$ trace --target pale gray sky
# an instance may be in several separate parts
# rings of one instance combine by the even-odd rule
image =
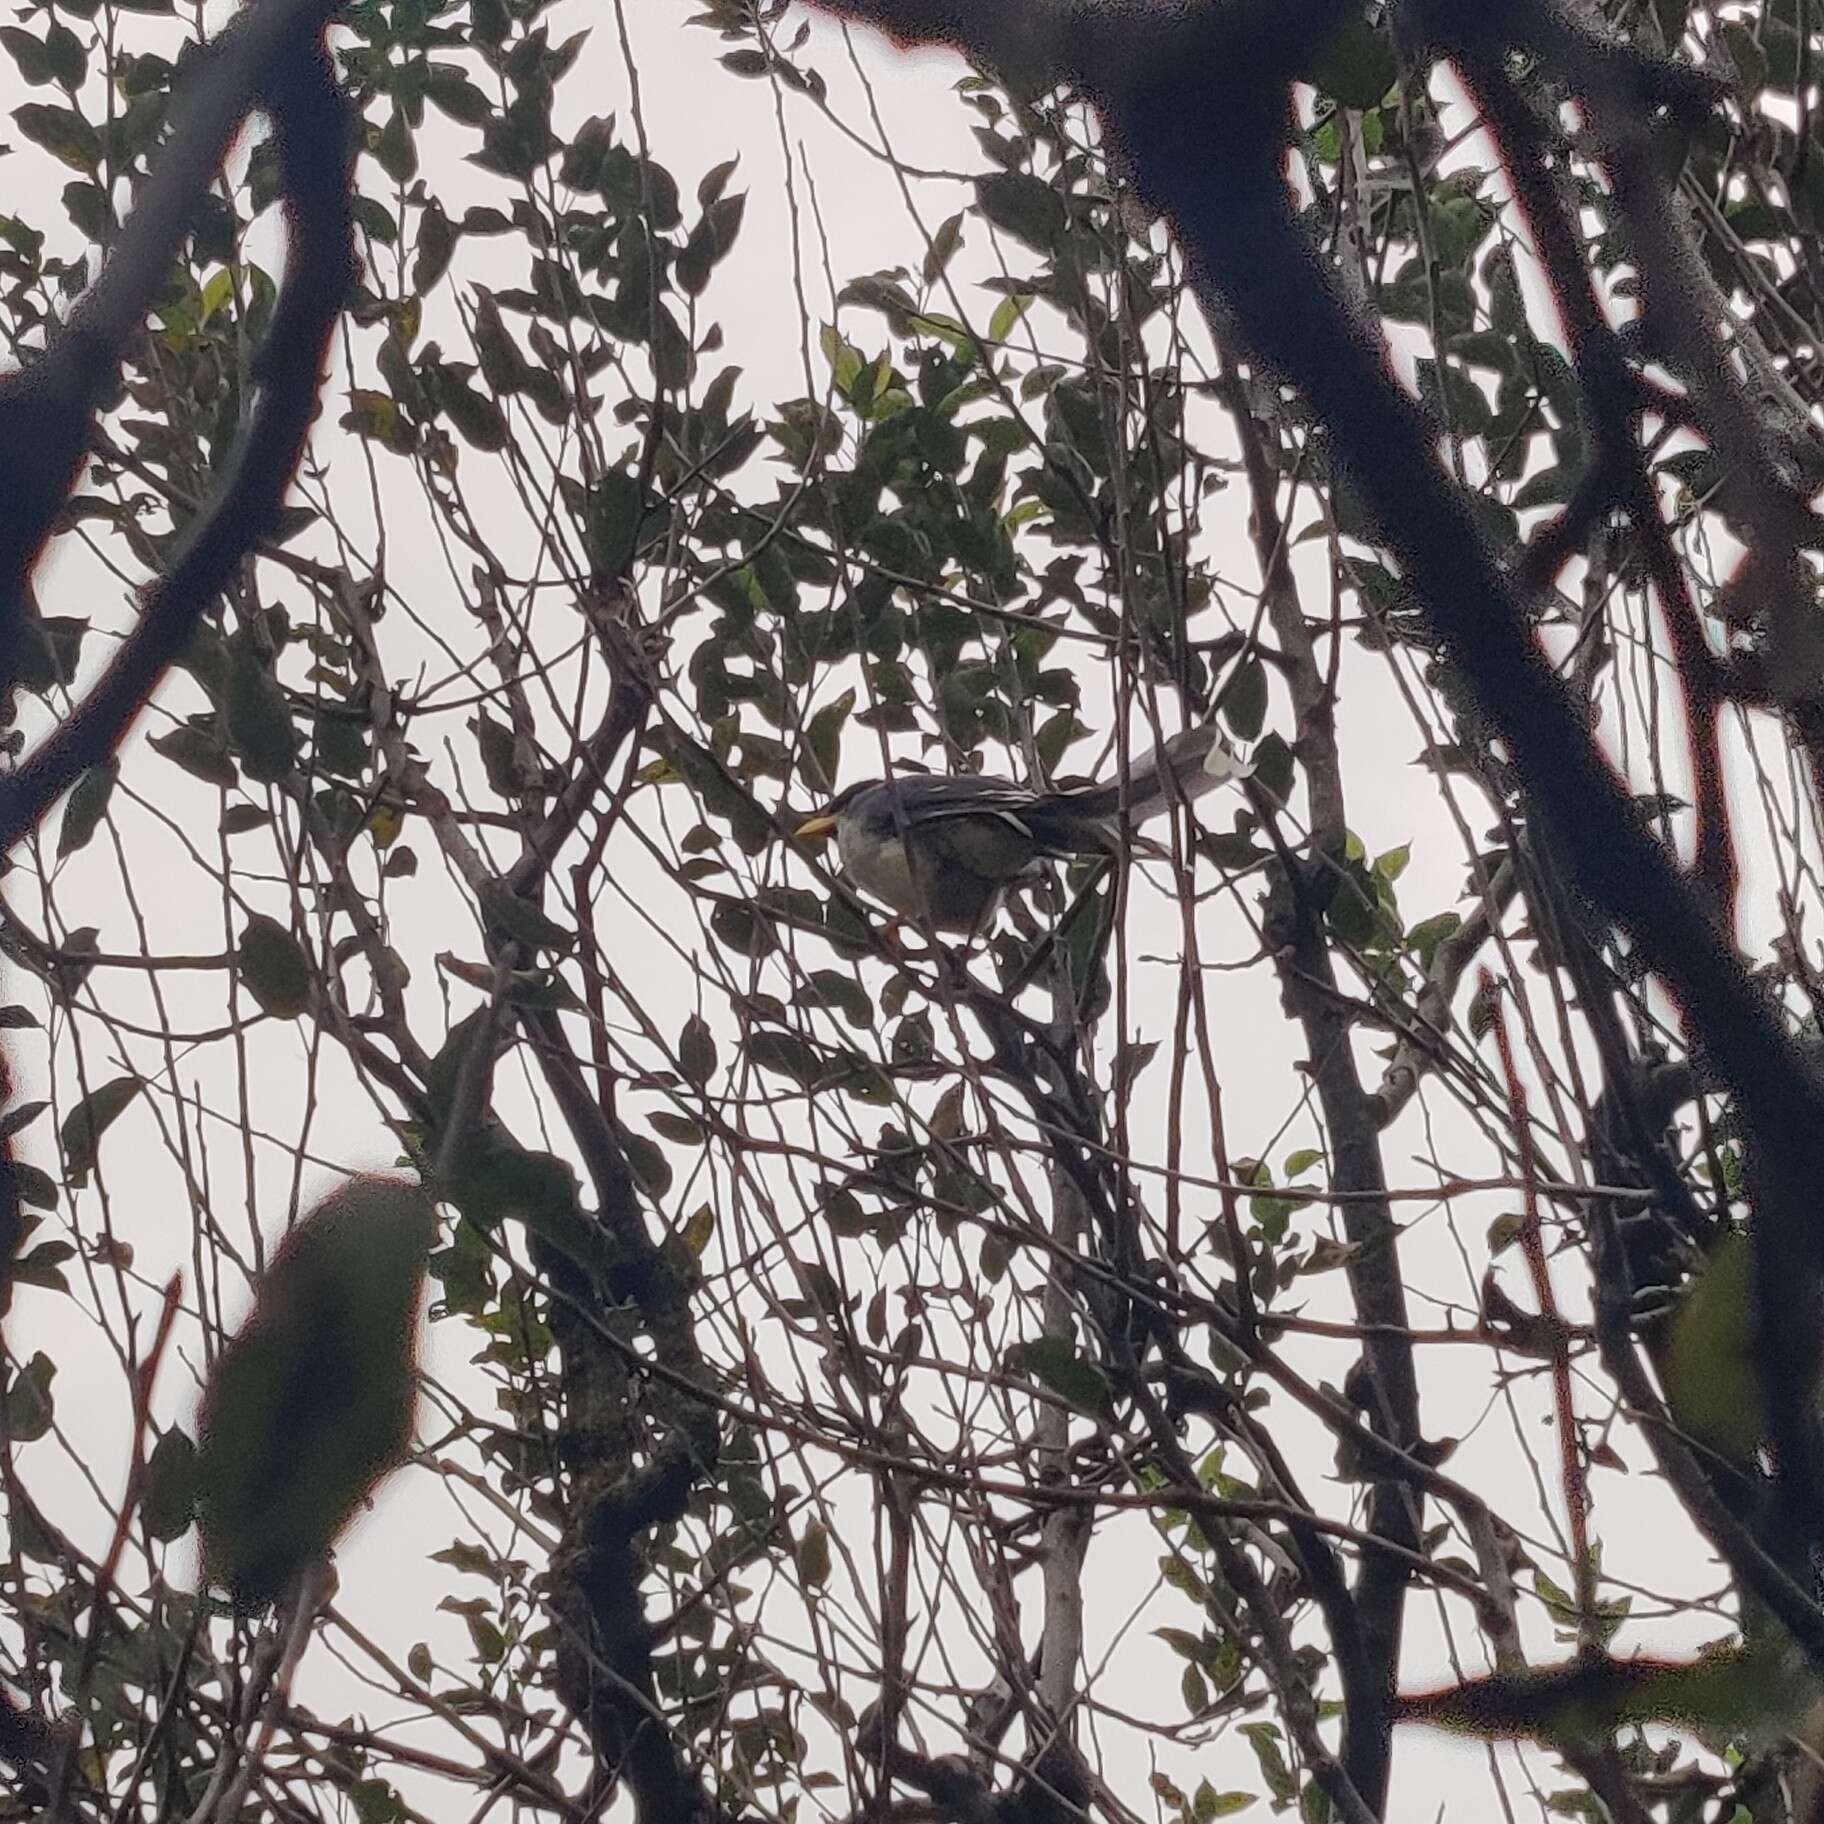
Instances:
[[[801,324],[793,293],[795,258],[814,325],[835,315],[827,279],[919,261],[925,233],[971,198],[964,183],[920,181],[908,202],[891,169],[797,98],[720,72],[714,36],[681,27],[682,7],[627,8],[653,150],[689,195],[703,172],[738,152],[749,201],[744,235],[705,299],[743,373],[737,400],[759,407],[806,390]],[[426,1556],[464,1533],[501,1537],[502,1518],[481,1496],[420,1472],[396,1477],[341,1558],[341,1609],[400,1660],[418,1639],[454,1664],[467,1652],[461,1620],[436,1608],[458,1581]],[[1411,841],[1414,861],[1399,886],[1409,919],[1458,904],[1464,862],[1432,775],[1411,765],[1422,743],[1382,658],[1348,649],[1340,719],[1354,826],[1371,854]],[[254,1123],[273,1135],[256,1153],[257,1208],[247,1218],[232,1055],[220,1044],[179,1057],[178,1081],[208,1104],[210,1202],[245,1242],[250,1219],[270,1238],[283,1222],[315,1039],[306,1024],[264,1022],[247,1036]],[[36,1489],[61,1488],[75,1536],[98,1545],[126,1465],[127,1394],[116,1362],[61,1298],[25,1289],[7,1329],[13,1352],[51,1351],[69,1460],[49,1472],[50,1439],[24,1462]],[[1435,1349],[1422,1358],[1427,1431],[1465,1439],[1451,1471],[1522,1517],[1540,1540],[1562,1523],[1543,1386],[1535,1376],[1497,1392],[1480,1351]],[[1209,976],[1231,1150],[1280,1158],[1317,1138],[1297,1067],[1302,1048],[1264,965]],[[876,106],[897,158],[966,175],[981,168],[970,115],[951,90],[962,66],[940,54],[906,57],[858,37],[855,69],[830,25],[813,25],[834,110],[870,144]],[[214,795],[150,757],[129,755],[125,784],[153,795],[171,826],[115,801],[152,954],[225,949],[219,901],[182,851],[185,837],[214,855]],[[1122,1712],[1179,1721],[1178,1662],[1150,1631],[1187,1620],[1154,1586],[1157,1551],[1135,1519],[1099,1538],[1091,1566],[1091,1665],[1107,1654],[1100,1690]],[[1694,1593],[1718,1583],[1633,1439],[1616,1437],[1635,1474],[1595,1473],[1596,1525],[1620,1584]],[[188,1210],[148,1098],[112,1131],[102,1157],[110,1214],[148,1283],[191,1263]],[[660,869],[630,848],[616,881],[627,903],[597,906],[598,922],[637,964],[648,1004],[682,1015],[696,1003],[695,922]],[[434,953],[479,954],[470,918],[421,831],[419,877],[391,889],[391,915],[426,1025],[472,1005],[471,991],[440,979]],[[1434,1211],[1413,1203],[1404,1254],[1417,1323],[1439,1322],[1434,1300],[1473,1309],[1489,1223],[1515,1200],[1485,1192]],[[317,1058],[305,1202],[340,1169],[388,1165],[393,1145],[332,1047]],[[1401,1743],[1391,1816],[1483,1818],[1492,1802],[1483,1750],[1428,1738]],[[1389,1137],[1386,1156],[1396,1185],[1428,1183],[1431,1161],[1471,1178],[1500,1170],[1494,1150],[1444,1097],[1429,1097]],[[629,114],[628,84],[611,8],[564,0],[547,15],[554,41],[586,25],[593,33],[559,107],[560,132],[590,113]],[[405,465],[380,459],[393,579],[434,617],[443,565]],[[110,952],[138,946],[107,833],[57,878],[62,927],[99,924]],[[346,378],[339,370],[312,454],[327,470],[343,533],[365,549],[373,531],[362,452],[333,427]],[[63,555],[41,583],[46,611],[122,615],[126,594],[93,560]],[[1280,1401],[1270,1410],[1292,1456],[1329,1512],[1348,1517],[1353,1490],[1328,1481],[1329,1440]],[[336,1659],[334,1637],[312,1649],[298,1691],[322,1710],[388,1708]],[[460,201],[490,199],[494,180],[459,163],[469,137],[434,116],[421,144],[427,170]],[[1251,1750],[1233,1736],[1185,1751],[1169,1770],[1185,1785],[1259,1786]],[[1206,545],[1217,570],[1245,588],[1254,578],[1239,490],[1211,506]],[[1175,970],[1136,961],[1130,977],[1131,1036],[1169,1038]],[[1715,1620],[1667,1615],[1645,1600],[1618,1643],[1673,1651],[1719,1634]],[[476,1335],[455,1322],[430,1328],[430,1372],[485,1404],[490,1387],[468,1366]],[[1246,959],[1253,942],[1233,896],[1213,895],[1200,914],[1200,944],[1212,962]],[[221,1019],[219,976],[162,977],[174,1029],[205,1029]],[[1136,885],[1130,955],[1176,957],[1177,917],[1160,894]],[[1412,1607],[1407,1676],[1420,1685],[1449,1674],[1440,1614],[1422,1597]],[[1162,1057],[1142,1081],[1130,1128],[1137,1157],[1164,1158],[1166,1068]],[[1144,1791],[1146,1737],[1104,1724],[1103,1745],[1117,1791]],[[480,485],[477,503],[515,560],[533,544],[520,504]],[[388,663],[448,670],[429,644],[388,621]],[[1340,1382],[1350,1352],[1313,1341],[1291,1349],[1305,1374]],[[174,1361],[160,1386],[160,1417],[186,1418],[195,1383]],[[457,269],[470,281],[518,283],[489,269],[501,241],[467,244]],[[123,973],[107,983],[148,1027],[159,1024],[144,981]],[[1338,1274],[1309,1281],[1310,1315],[1345,1316]],[[995,270],[983,228],[972,223],[958,278]],[[1328,599],[1323,544],[1298,552],[1316,603]],[[869,351],[885,341],[879,318],[851,311],[844,328]],[[1527,1642],[1543,1658],[1555,1657],[1548,1620],[1529,1604]],[[1559,1296],[1581,1310],[1578,1256],[1558,1263]],[[13,972],[1,997],[43,1007],[37,983]],[[1088,679],[1085,716],[1106,727],[1107,686]],[[54,1169],[49,1119],[33,1129],[31,1157]],[[15,903],[42,925],[33,884],[14,875]],[[1461,1611],[1453,1619],[1471,1670],[1481,1659]],[[425,330],[460,353],[462,332],[452,320]],[[967,1662],[962,1618],[935,1617]],[[7,175],[44,168],[30,147],[19,148]],[[872,772],[871,741],[853,740],[851,766]],[[1039,311],[1027,321],[1042,342],[1063,332]],[[1473,798],[1462,810],[1478,835],[1491,820]],[[1747,906],[1765,893],[1764,867],[1751,866]],[[660,792],[643,817],[683,816]],[[81,1206],[85,1234],[101,1215],[94,1190]],[[132,20],[152,43],[170,26]],[[90,1081],[114,1074],[97,1048]],[[1603,1393],[1586,1388],[1584,1411],[1602,1410]],[[799,203],[796,251],[787,180]],[[994,298],[965,298],[984,319]],[[1531,1757],[1547,1787],[1565,1783]],[[824,380],[812,330],[813,383]]]

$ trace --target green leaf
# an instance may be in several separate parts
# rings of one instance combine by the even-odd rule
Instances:
[[[1201,1781],[1191,1804],[1191,1815],[1197,1824],[1210,1824],[1214,1820],[1232,1816],[1261,1802],[1257,1794],[1236,1790],[1218,1792],[1207,1779]]]
[[[616,467],[608,470],[589,489],[585,507],[587,551],[593,569],[602,577],[613,579],[627,575],[635,555],[644,506],[637,477]]]
[[[16,1161],[13,1166],[14,1183],[21,1203],[33,1209],[50,1211],[57,1207],[58,1193],[55,1181],[42,1169],[22,1161]]]
[[[691,1117],[669,1109],[651,1112],[646,1118],[649,1125],[664,1138],[678,1145],[699,1147],[705,1144],[706,1136],[702,1127]]]
[[[86,174],[94,174],[101,162],[102,150],[100,138],[93,126],[73,109],[50,103],[28,103],[14,110],[13,117],[23,136],[68,166]]]
[[[143,1079],[132,1075],[123,1075],[101,1085],[70,1109],[61,1125],[60,1136],[67,1178],[72,1185],[81,1186],[95,1165],[100,1136],[122,1114],[144,1087]]]
[[[450,1173],[449,1198],[480,1234],[489,1234],[510,1221],[550,1242],[591,1273],[606,1265],[598,1231],[581,1216],[574,1170],[551,1154],[528,1151],[493,1128],[483,1127],[459,1153]]]
[[[806,724],[804,741],[799,760],[799,771],[812,788],[828,793],[834,791],[837,776],[842,733],[855,707],[858,693],[852,688],[814,713]]]
[[[715,1210],[708,1204],[704,1204],[693,1213],[684,1226],[681,1237],[684,1245],[692,1256],[700,1258],[714,1233],[716,1222]]]
[[[192,724],[183,724],[163,734],[149,737],[149,746],[203,782],[227,789],[237,785],[239,776],[236,767],[221,742],[205,730]]]
[[[1346,107],[1362,110],[1377,107],[1398,78],[1398,65],[1387,32],[1371,24],[1359,13],[1352,13],[1330,37],[1310,74],[1316,86]]]
[[[490,789],[499,796],[509,799],[523,795],[529,782],[520,777],[516,737],[509,726],[483,709],[469,725],[474,734]]]
[[[1407,944],[1417,954],[1421,967],[1428,973],[1432,968],[1439,946],[1460,929],[1462,924],[1461,916],[1454,912],[1444,912],[1428,918],[1411,927],[1407,934]]]
[[[216,1361],[203,1394],[196,1488],[206,1573],[245,1607],[275,1599],[300,1569],[329,1548],[380,1477],[398,1463],[410,1438],[414,1408],[417,1306],[436,1216],[424,1191],[403,1181],[372,1178],[350,1181],[298,1224],[285,1239],[258,1287],[253,1312]]]
[[[714,201],[707,207],[677,260],[675,270],[679,286],[689,297],[698,295],[705,289],[711,271],[730,251],[739,233],[744,216],[746,196],[742,193]]]
[[[817,1083],[825,1073],[824,1061],[818,1051],[795,1034],[769,1029],[760,1029],[749,1034],[745,1044],[747,1055],[756,1067],[773,1074],[784,1076],[807,1088]]]
[[[1483,391],[1467,373],[1452,365],[1421,361],[1418,365],[1418,379],[1424,397],[1441,411],[1457,436],[1467,439],[1483,436],[1492,422],[1493,412]]]
[[[148,1531],[155,1540],[171,1541],[187,1531],[195,1516],[197,1484],[195,1444],[182,1429],[174,1427],[160,1437],[147,1462],[142,1514]]]
[[[508,979],[508,994],[514,1006],[543,1011],[584,1012],[585,1008],[580,998],[560,973],[548,968],[514,972]],[[492,972],[488,971],[488,987],[492,987]]]
[[[235,969],[242,984],[264,1012],[278,1018],[294,1018],[305,1012],[310,1004],[311,967],[304,949],[285,927],[264,915],[254,914],[244,928],[235,956]]]
[[[399,1795],[387,1781],[376,1776],[355,1781],[348,1791],[359,1824],[398,1824],[409,1815]]]
[[[460,232],[450,221],[441,204],[434,199],[428,199],[419,218],[411,272],[413,294],[421,297],[433,287],[449,266]]]
[[[679,1046],[680,1067],[686,1079],[699,1088],[704,1087],[714,1075],[717,1067],[717,1048],[713,1033],[701,1016],[693,1015],[687,1021],[680,1035]]]
[[[663,1151],[657,1144],[634,1132],[623,1123],[615,1121],[614,1130],[629,1168],[640,1187],[655,1201],[663,1198],[670,1189],[673,1178],[672,1168]]]
[[[1007,296],[999,303],[991,316],[988,333],[990,341],[997,343],[1003,342],[1028,311],[1032,302],[1031,294],[1017,294]]]
[[[870,1030],[874,1023],[875,1007],[865,988],[850,974],[834,969],[817,969],[811,971],[806,981],[793,995],[794,1004],[806,1007],[829,1007],[840,1011],[849,1024],[858,1030]]]
[[[1661,1374],[1671,1415],[1680,1428],[1713,1450],[1735,1462],[1750,1458],[1768,1430],[1768,1396],[1756,1349],[1753,1246],[1745,1231],[1729,1232],[1687,1288],[1672,1319]]]
[[[43,42],[18,27],[0,28],[0,40],[13,55],[21,74],[27,82],[35,84],[54,81],[72,92],[81,85],[87,73],[87,56],[80,39],[67,27],[51,18]]]
[[[70,1288],[61,1268],[64,1262],[74,1257],[76,1249],[66,1241],[51,1239],[36,1245],[13,1264],[12,1279],[17,1284],[30,1285],[67,1294]]]
[[[1512,1246],[1527,1226],[1527,1218],[1522,1212],[1505,1212],[1491,1220],[1486,1233],[1486,1245],[1491,1256],[1498,1256]]]
[[[42,86],[55,80],[45,42],[20,26],[0,27],[0,40],[25,82],[33,86]]]
[[[347,717],[320,713],[315,717],[312,762],[319,771],[347,778],[360,778],[367,772],[369,753],[365,732],[359,723]]]
[[[426,97],[451,118],[468,125],[480,125],[490,117],[492,106],[485,92],[476,85],[459,65],[431,62],[425,66],[424,91]]]
[[[1237,668],[1223,687],[1219,700],[1224,718],[1233,734],[1241,740],[1252,741],[1258,737],[1263,726],[1268,705],[1268,683],[1264,664],[1256,657]]]
[[[509,438],[507,423],[501,408],[491,399],[449,371],[444,369],[436,381],[436,403],[466,443],[483,452],[497,452],[505,448]]]
[[[1450,338],[1450,353],[1464,363],[1504,373],[1519,371],[1515,342],[1507,335],[1494,330],[1475,330]]]
[[[1048,774],[1056,772],[1068,747],[1092,732],[1071,709],[1061,709],[1046,719],[1034,734],[1034,749],[1041,764]]]
[[[289,702],[265,656],[259,651],[251,639],[235,641],[223,701],[224,721],[229,743],[240,759],[242,769],[250,779],[270,783],[285,778],[292,770],[302,744],[292,719]]]
[[[1054,188],[1034,175],[1016,172],[997,172],[975,179],[978,208],[994,225],[1041,252],[1050,252],[1066,228],[1068,218],[1064,201]]]
[[[927,285],[934,283],[947,267],[961,243],[964,214],[960,211],[945,220],[934,233],[922,264],[922,277]]]
[[[1273,1723],[1258,1722],[1241,1725],[1240,1732],[1249,1740],[1270,1790],[1276,1799],[1289,1803],[1297,1795],[1297,1783],[1292,1776],[1285,1760],[1279,1729]]]
[[[75,678],[83,638],[91,625],[86,618],[67,616],[36,616],[28,609],[23,619],[22,636],[17,651],[8,655],[14,665],[19,682],[27,689],[41,694],[58,684],[69,685]],[[0,215],[0,238],[7,238],[5,234],[13,219]]]
[[[813,1518],[806,1526],[796,1552],[797,1567],[804,1586],[811,1589],[819,1588],[827,1582],[832,1568],[832,1557],[828,1527],[821,1521]]]
[[[1517,338],[1525,334],[1527,324],[1525,303],[1511,246],[1503,240],[1493,248],[1483,262],[1482,276],[1489,295],[1489,314],[1494,331],[1503,338]]]
[[[49,1433],[54,1417],[54,1403],[51,1392],[51,1384],[57,1372],[55,1363],[42,1352],[36,1352],[24,1368],[9,1375],[6,1387],[6,1414],[11,1441],[15,1444],[34,1442]]]
[[[216,270],[202,286],[200,295],[199,324],[205,326],[217,312],[231,301],[233,294],[233,273],[226,267]]]
[[[507,329],[495,298],[483,289],[475,293],[471,338],[484,378],[496,393],[511,394],[523,390],[530,372],[530,365]]]
[[[48,1100],[39,1099],[23,1102],[16,1102],[0,1110],[0,1139],[9,1138],[23,1131],[49,1108]],[[93,928],[84,927],[85,948],[92,949],[92,943],[86,942],[93,937]]]
[[[364,195],[358,194],[350,198],[350,211],[358,228],[371,239],[384,246],[390,246],[398,239],[398,226],[391,208],[377,199]]]
[[[478,896],[485,918],[507,935],[533,949],[547,948],[565,950],[574,944],[575,934],[558,925],[530,901],[515,894],[500,880],[490,880],[483,883]]]
[[[394,182],[403,185],[410,182],[418,167],[417,151],[409,125],[401,108],[395,103],[385,124],[374,135],[367,149]]]
[[[697,199],[700,206],[705,208],[721,198],[725,191],[728,182],[738,167],[739,156],[718,164],[705,174],[697,189]]]
[[[13,248],[34,271],[39,266],[44,245],[44,234],[18,217],[0,214],[0,242]],[[48,683],[51,675],[62,668],[58,667],[50,674],[44,674]],[[27,612],[28,626],[32,622],[29,606]],[[37,646],[43,643],[34,639],[30,644]],[[42,688],[40,684],[34,683],[34,688]]]
[[[1254,781],[1275,802],[1282,805],[1289,799],[1294,786],[1295,764],[1291,749],[1280,735],[1270,732],[1261,741],[1252,756]]]
[[[497,1665],[505,1657],[506,1641],[501,1629],[484,1615],[470,1612],[464,1616],[478,1659],[485,1665]]]
[[[397,453],[409,453],[415,445],[415,432],[395,399],[389,393],[365,388],[352,388],[348,395],[350,406],[338,422],[341,427],[380,444]]]
[[[1072,1406],[1094,1417],[1105,1416],[1113,1405],[1109,1385],[1101,1368],[1085,1359],[1067,1339],[1060,1337],[1046,1337],[1015,1345],[1005,1353],[1005,1365],[1009,1371],[1029,1376]]]
[[[73,180],[62,188],[62,198],[66,214],[78,231],[91,239],[102,240],[110,235],[113,225],[113,217],[107,193],[98,185],[82,180]]]
[[[1336,886],[1326,909],[1326,922],[1338,941],[1356,951],[1367,951],[1385,934],[1377,880],[1360,861],[1351,860],[1340,868]]]
[[[1535,471],[1514,495],[1511,504],[1515,510],[1525,510],[1541,506],[1562,504],[1569,501],[1576,487],[1578,475],[1561,464]]]
[[[118,760],[109,759],[86,770],[77,781],[66,801],[58,835],[57,852],[59,860],[87,846],[105,813],[119,772]]]

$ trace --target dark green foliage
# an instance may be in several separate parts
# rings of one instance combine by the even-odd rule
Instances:
[[[214,1365],[202,1400],[195,1486],[206,1567],[211,1580],[249,1608],[273,1600],[308,1562],[329,1549],[382,1476],[396,1465],[410,1438],[415,1401],[416,1326],[420,1287],[435,1224],[425,1193],[401,1180],[355,1180],[331,1196],[288,1234],[258,1287],[254,1309]]]

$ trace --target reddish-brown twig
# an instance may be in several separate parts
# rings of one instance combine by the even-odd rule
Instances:
[[[1571,1381],[1570,1332],[1557,1305],[1541,1230],[1536,1165],[1525,1090],[1519,1076],[1505,1014],[1496,995],[1494,980],[1485,968],[1480,974],[1480,996],[1493,1010],[1492,1024],[1504,1080],[1519,1159],[1524,1216],[1516,1238],[1528,1268],[1540,1314],[1551,1342],[1551,1366],[1562,1474],[1570,1536],[1580,1635],[1587,1639],[1596,1613],[1595,1575],[1589,1540],[1589,1499],[1586,1470],[1582,1460]]]

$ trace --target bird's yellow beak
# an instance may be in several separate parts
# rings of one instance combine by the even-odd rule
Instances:
[[[820,842],[828,838],[837,828],[837,817],[829,812],[821,812],[805,820],[794,831],[795,838],[802,842]]]

